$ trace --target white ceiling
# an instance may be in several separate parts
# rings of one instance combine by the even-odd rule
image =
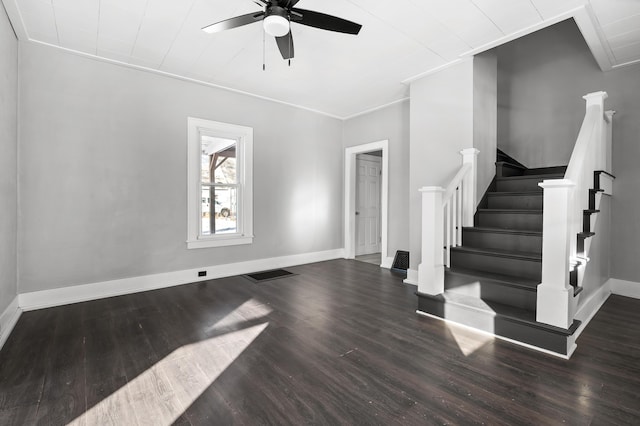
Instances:
[[[2,0],[20,39],[44,43],[98,57],[213,84],[344,118],[404,99],[408,96],[408,81],[472,54],[480,52],[573,16],[602,69],[607,70],[640,61],[640,0],[301,0],[297,7],[335,15],[362,24],[363,28],[358,36],[345,35],[292,24],[295,47],[295,57],[290,68],[281,58],[273,38],[267,36],[265,53],[267,69],[263,72],[263,32],[260,24],[253,24],[216,34],[204,33],[201,28],[211,23],[261,9],[251,0]]]

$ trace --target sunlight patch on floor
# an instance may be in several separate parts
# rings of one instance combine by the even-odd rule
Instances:
[[[493,342],[495,337],[487,333],[479,332],[470,328],[449,322],[446,322],[449,331],[454,338],[460,350],[465,356],[469,356],[481,348],[488,343]]]
[[[473,307],[466,310],[462,310],[458,308],[448,308],[452,305],[445,305],[444,317],[449,331],[454,338],[460,350],[465,356],[469,356],[482,347],[496,338],[493,335],[495,328],[495,316],[477,315],[473,312]],[[481,300],[476,300],[478,309],[493,311],[490,306]],[[474,327],[467,325],[472,323]]]
[[[264,318],[272,312],[272,309],[268,306],[254,299],[249,299],[240,306],[230,313],[206,328],[205,331],[208,334],[214,334],[225,328],[234,327],[245,322],[258,320]]]
[[[220,334],[214,337],[180,347],[143,372],[69,424],[74,425],[114,425],[135,424],[170,425],[184,413],[200,396],[251,344],[267,327],[269,323],[265,322],[233,331],[228,330],[229,323],[225,318],[232,317],[231,323],[238,327],[242,325],[238,320],[238,316],[252,319],[264,317],[266,310],[260,309],[250,309],[253,314],[241,311],[248,302],[235,310],[213,327],[209,327],[208,333]]]

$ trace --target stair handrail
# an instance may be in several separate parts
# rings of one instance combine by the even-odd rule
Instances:
[[[444,267],[450,265],[450,248],[455,247],[462,244],[462,227],[473,225],[473,217],[476,206],[476,158],[479,152],[475,147],[460,151],[463,163],[445,189],[439,186],[431,186],[419,188],[422,195],[422,239],[421,262],[418,268],[418,289],[420,293],[436,295],[444,292]]]
[[[578,299],[570,282],[570,271],[579,264],[583,270],[588,258],[577,258],[577,236],[582,231],[584,211],[589,209],[588,200],[589,190],[593,184],[594,171],[608,169],[611,163],[610,121],[604,111],[604,101],[607,97],[607,92],[594,92],[583,97],[586,101],[586,113],[581,127],[566,171],[563,179],[544,180],[539,186],[543,188],[543,228],[542,279],[537,288],[537,306],[536,313],[537,321],[563,328],[568,329],[573,322],[577,308]],[[578,286],[584,274],[578,272]]]

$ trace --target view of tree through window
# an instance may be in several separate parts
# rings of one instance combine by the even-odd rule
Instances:
[[[237,223],[238,175],[236,158],[237,144],[235,140],[201,136],[201,177],[202,199],[202,212],[201,235],[214,235],[238,232]]]

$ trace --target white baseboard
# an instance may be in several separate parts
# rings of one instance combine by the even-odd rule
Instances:
[[[19,306],[19,299],[17,295],[13,300],[0,316],[0,351],[2,348],[16,324],[22,312]]]
[[[408,269],[407,272],[407,277],[402,281],[406,284],[408,284],[417,286],[419,285],[418,280],[418,270]]]
[[[394,258],[392,257],[384,257],[383,256],[382,261],[380,266],[383,268],[389,269],[392,267]]]
[[[640,299],[640,283],[636,282],[617,279],[612,278],[609,280],[611,288],[611,292],[616,295],[619,295],[633,298]]]
[[[418,310],[415,310],[417,314],[441,321],[450,324],[454,324],[457,326],[470,330],[470,331],[485,335],[505,341],[530,349],[567,360],[569,359],[575,350],[575,344],[571,349],[570,347],[567,355],[552,351],[536,346],[501,336],[454,321],[450,320]]]
[[[595,292],[590,297],[590,298],[583,302],[577,312],[574,318],[583,322],[573,335],[576,340],[603,305],[611,294],[611,289],[610,280],[608,280]]]
[[[19,306],[23,311],[27,311],[81,302],[163,288],[196,282],[250,273],[259,271],[293,266],[336,259],[345,257],[343,248],[325,251],[308,253],[211,266],[171,272],[108,281],[19,294]],[[204,270],[208,274],[204,277],[199,277],[198,272]]]

